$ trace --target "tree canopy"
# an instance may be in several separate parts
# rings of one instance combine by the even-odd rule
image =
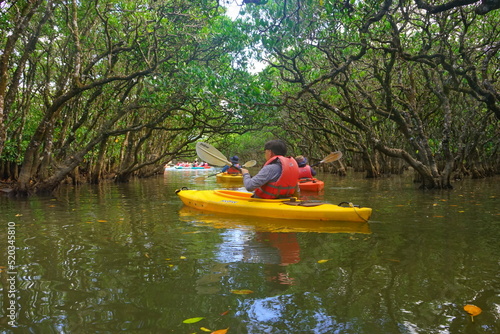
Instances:
[[[395,172],[394,161],[401,161],[416,171],[423,186],[429,188],[450,188],[450,179],[467,175],[482,177],[498,172],[500,102],[499,85],[499,1],[371,1],[293,0],[244,1],[241,5],[241,15],[233,20],[224,15],[225,9],[217,0],[179,0],[133,1],[121,0],[56,2],[38,1],[5,1],[1,4],[0,35],[0,178],[13,183],[16,193],[23,194],[54,191],[62,182],[99,182],[107,176],[124,182],[134,175],[145,176],[162,171],[166,161],[194,156],[192,143],[201,139],[245,151],[256,147],[245,133],[271,134],[286,139],[294,152],[319,157],[334,149],[344,150],[347,164],[356,165],[370,177]],[[268,64],[262,72],[254,73],[247,69],[255,60]]]

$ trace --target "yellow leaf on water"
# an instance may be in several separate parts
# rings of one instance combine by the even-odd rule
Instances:
[[[190,318],[183,320],[183,323],[195,323],[200,321],[205,318],[203,317],[193,317],[195,318]]]
[[[226,334],[228,331],[229,327],[225,329],[217,330],[211,333],[212,334]]]
[[[321,259],[323,260],[318,260],[317,263],[322,264],[320,263],[325,263],[329,261],[328,259]]]
[[[180,259],[186,259],[186,257],[184,256],[180,256]]]
[[[474,322],[474,316],[480,315],[479,314],[483,311],[478,307],[477,306],[470,304],[468,304],[464,306],[464,310],[468,313],[469,313],[471,317],[471,321]]]
[[[97,221],[99,222],[107,222],[107,220],[101,220],[103,219],[99,220]]]
[[[231,290],[232,293],[237,294],[250,294],[255,292],[251,290],[241,289],[243,290]]]
[[[200,327],[200,331],[201,330],[205,332],[211,332],[213,331],[209,329],[204,327]]]
[[[481,308],[480,308],[476,306],[471,304],[468,304],[464,306],[464,310],[468,313],[473,316],[477,316],[478,315],[482,312]]]

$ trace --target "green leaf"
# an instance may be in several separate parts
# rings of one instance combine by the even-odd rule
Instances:
[[[188,323],[186,324],[195,323],[200,321],[205,318],[203,317],[195,317],[193,318],[189,318],[184,320],[183,323]]]

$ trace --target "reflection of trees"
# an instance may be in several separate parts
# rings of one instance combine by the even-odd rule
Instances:
[[[483,224],[475,209],[465,212],[466,218],[451,231],[448,221],[413,223],[414,213],[409,211],[401,224],[372,224],[373,233],[301,233],[289,234],[248,231],[242,232],[227,228],[217,229],[193,219],[185,221],[158,216],[170,211],[163,204],[172,200],[160,186],[155,190],[148,184],[131,183],[121,186],[95,188],[77,201],[70,194],[54,201],[38,197],[18,203],[24,214],[18,229],[19,250],[20,325],[41,331],[57,324],[69,332],[84,329],[103,331],[160,328],[180,331],[182,320],[193,315],[218,315],[228,309],[232,312],[222,320],[242,332],[299,332],[305,330],[327,333],[337,330],[347,333],[387,333],[403,331],[436,332],[440,329],[461,333],[469,322],[461,307],[464,302],[473,302],[490,308],[499,302],[494,287],[497,283],[497,235],[494,224]],[[295,242],[294,235],[300,246],[300,261],[283,267],[275,241]],[[493,314],[485,311],[477,320],[488,334],[498,332]],[[290,286],[268,278],[284,272],[294,281]],[[231,294],[231,289],[252,289],[255,293],[243,296]],[[402,214],[395,206],[387,215]],[[129,198],[148,198],[140,202]],[[322,259],[329,259],[326,263],[317,263]]]

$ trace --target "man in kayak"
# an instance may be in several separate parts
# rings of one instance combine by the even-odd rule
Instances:
[[[234,156],[230,158],[232,165],[230,166],[227,165],[223,167],[221,171],[222,173],[226,172],[229,174],[241,174],[241,166],[239,163],[239,158],[238,156]]]
[[[316,171],[307,163],[307,158],[301,155],[298,156],[294,158],[297,162],[299,169],[299,179],[311,179],[316,175]]]
[[[266,162],[262,169],[252,178],[247,169],[242,169],[244,185],[247,191],[254,191],[253,197],[271,199],[298,196],[299,192],[298,184],[299,170],[297,163],[293,157],[286,157],[287,151],[286,144],[280,140],[272,140],[267,142],[264,147],[265,152]]]

